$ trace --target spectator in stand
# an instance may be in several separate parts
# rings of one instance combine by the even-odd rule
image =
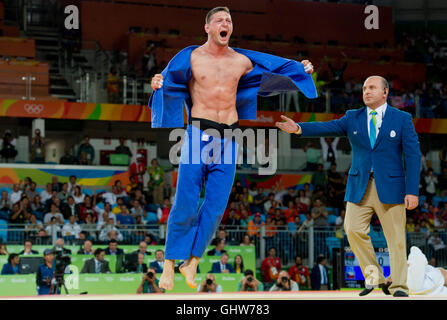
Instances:
[[[94,219],[92,215],[93,214],[88,213],[83,223],[80,223],[81,230],[87,232],[89,238],[92,239],[96,239],[96,232],[97,226],[95,222],[92,220]]]
[[[55,245],[60,247],[61,249],[62,247],[63,254],[67,255],[71,255],[71,253],[72,253],[70,249],[65,248],[65,242],[63,238],[58,238],[55,243]]]
[[[164,251],[159,249],[155,253],[155,258],[156,260],[150,263],[150,267],[157,273],[161,273],[163,272],[164,264]]]
[[[41,136],[41,132],[39,128],[35,129],[35,136],[32,138],[31,143],[31,163],[45,163],[45,139]]]
[[[9,254],[7,250],[6,245],[5,243],[0,243],[0,255],[7,255]]]
[[[78,204],[83,203],[86,196],[85,194],[81,192],[81,187],[78,185],[76,185],[74,189],[75,190],[73,196],[75,203]]]
[[[211,293],[218,292],[222,292],[222,288],[221,285],[217,284],[214,276],[212,273],[208,273],[205,278],[203,282],[199,284],[197,288],[197,292],[204,292]]]
[[[251,269],[247,269],[244,273],[244,278],[242,278],[242,280],[238,282],[238,290],[236,291],[264,291],[264,285],[260,281],[256,279],[252,270]]]
[[[51,184],[53,193],[54,191],[59,192],[62,190],[62,185],[63,185],[62,183],[58,181],[58,177],[56,176],[52,176],[52,182]]]
[[[48,224],[46,224],[45,230],[48,236],[52,237],[53,235],[53,229],[57,237],[61,231],[61,229],[58,222],[56,217],[52,216]]]
[[[8,263],[4,264],[2,268],[1,275],[10,275],[19,274],[19,268],[20,258],[18,254],[13,253],[9,255],[8,259]]]
[[[22,190],[19,189],[19,184],[13,184],[12,192],[9,195],[9,200],[11,204],[15,204],[19,202],[21,200],[22,192],[23,194]]]
[[[72,165],[78,164],[78,159],[72,155],[69,148],[65,146],[64,150],[64,154],[60,159],[59,164]]]
[[[122,235],[115,226],[115,222],[113,218],[109,218],[107,221],[107,224],[102,227],[100,232],[99,239],[101,241],[106,242],[112,239],[115,239],[120,242],[124,239]]]
[[[129,230],[124,233],[124,235],[126,239],[131,236],[129,232],[132,227],[136,222],[134,218],[130,215],[129,211],[125,205],[123,205],[125,204],[121,205],[121,212],[116,216],[117,226],[118,226],[120,230]]]
[[[311,272],[311,281],[312,289],[315,290],[330,290],[330,286],[328,269],[326,265],[327,261],[327,259],[322,255],[320,255],[317,259],[316,264],[313,268]]]
[[[32,249],[33,244],[31,240],[30,239],[26,239],[24,243],[24,249],[18,253],[20,254],[18,255],[34,255],[38,254],[38,251]]]
[[[51,204],[51,211],[44,216],[44,224],[49,224],[52,218],[55,217],[58,224],[63,225],[64,223],[64,219],[63,215],[59,212],[59,209],[55,203]]]
[[[149,268],[147,273],[144,274],[140,285],[137,290],[137,294],[148,293],[164,293],[165,289],[159,287],[158,285],[159,281],[156,277],[156,275],[155,270]]]
[[[125,187],[122,186],[121,180],[116,180],[114,184],[115,190],[114,188],[114,193],[117,199],[118,198],[123,198],[123,199],[125,202],[129,200],[127,195]]]
[[[436,194],[436,189],[438,182],[437,178],[434,174],[434,172],[432,168],[429,168],[425,177],[424,178],[426,186],[425,191],[425,192],[427,196],[427,200],[430,201]]]
[[[146,171],[146,164],[144,163],[145,159],[143,155],[141,154],[137,154],[136,157],[136,161],[131,164],[130,167],[129,172],[130,170],[130,176],[133,176],[136,183],[140,185],[140,189],[144,184],[144,179],[143,177]]]
[[[315,187],[319,186],[322,187],[326,186],[327,182],[327,176],[325,172],[323,170],[323,166],[322,164],[318,164],[315,172],[313,172],[311,180],[312,185]]]
[[[345,209],[343,209],[340,211],[340,215],[336,218],[335,226],[338,227],[343,228],[345,215]]]
[[[0,204],[0,218],[5,220],[9,220],[9,218],[11,211],[12,205],[8,196],[8,195],[7,191],[3,190],[1,193]]]
[[[77,220],[79,219],[79,205],[76,205],[75,201],[73,197],[74,196],[68,196],[67,201],[67,202],[63,207],[62,212],[64,219],[66,219],[68,220],[70,216],[74,216],[76,221]]]
[[[228,218],[226,220],[225,225],[228,226],[236,226],[240,225],[240,219],[238,215],[237,215],[235,210],[231,210],[230,209]]]
[[[95,150],[91,144],[90,145],[90,140],[89,136],[86,135],[84,138],[84,143],[80,144],[77,155],[80,163],[81,161],[81,153],[84,152],[86,153],[86,158],[89,165],[92,165],[95,157]]]
[[[57,196],[61,201],[61,202],[65,204],[66,203],[68,198],[70,195],[70,193],[68,191],[68,184],[63,182],[61,190],[57,195]]]
[[[439,176],[438,181],[438,185],[440,192],[440,197],[443,198],[447,196],[447,167],[444,167],[442,170],[442,174]]]
[[[13,162],[18,153],[16,149],[16,139],[12,136],[11,131],[7,129],[4,134],[1,147],[0,148],[0,153],[2,161],[3,162],[9,163]]]
[[[9,222],[13,224],[25,224],[30,218],[30,214],[27,210],[23,205],[23,202],[20,202],[13,205],[13,209],[12,212],[10,216]],[[17,225],[15,228],[19,228]]]
[[[321,156],[321,151],[315,148],[313,142],[309,141],[305,147],[303,148],[305,153],[306,153],[306,166],[305,171],[308,171],[312,172],[316,170],[317,168],[318,161],[320,160]]]
[[[30,219],[25,227],[25,233],[26,237],[33,237],[37,236],[38,231],[42,228],[43,228],[43,225],[37,221],[36,215],[35,214],[31,214]]]
[[[94,254],[93,250],[92,249],[92,245],[93,245],[91,241],[89,240],[85,240],[83,245],[77,253],[79,255],[90,255]]]
[[[159,164],[157,159],[152,159],[150,168],[148,168],[148,172],[150,177],[149,184],[149,188],[151,191],[153,198],[153,203],[161,205],[163,201],[164,197],[164,170]]]
[[[25,193],[30,200],[34,199],[36,195],[37,197],[39,194],[36,190],[36,184],[35,182],[31,182],[29,187],[25,192]]]
[[[76,219],[73,215],[68,218],[69,222],[62,227],[62,235],[65,241],[72,243],[74,240],[79,238],[79,234],[81,230],[80,226],[76,223]]]
[[[139,186],[136,182],[135,180],[135,176],[130,176],[129,179],[130,182],[129,183],[126,187],[126,191],[128,195],[129,195],[132,199],[134,195]]]
[[[328,211],[327,213],[326,207],[322,204],[320,200],[316,200],[314,203],[314,206],[311,211],[312,218],[314,222],[313,226],[318,227],[326,227],[327,225]]]
[[[306,220],[303,221],[300,228],[299,228],[298,232],[307,231],[307,229],[313,226],[314,222],[310,213],[306,213]]]
[[[266,198],[264,194],[264,189],[260,187],[259,189],[258,187],[258,193],[254,196],[253,201],[253,207],[250,208],[252,212],[263,212],[263,207],[264,203],[266,200]]]
[[[157,245],[157,243],[156,239],[154,235],[150,233],[148,233],[145,235],[144,242],[147,243],[149,245]]]
[[[216,243],[216,244],[215,248],[212,249],[207,252],[207,255],[210,256],[220,256],[226,253],[225,246],[225,239],[221,239],[219,238]]]
[[[97,198],[93,197],[93,201],[92,203],[92,198],[89,196],[85,196],[84,201],[84,202],[79,204],[78,209],[79,214],[78,218],[80,223],[85,223],[85,222],[87,215],[91,215],[92,217],[92,222],[95,224],[98,219],[98,215],[96,211],[94,209],[96,205],[96,199]]]
[[[308,268],[307,267],[303,265],[301,256],[296,256],[295,261],[295,265],[289,268],[289,272],[290,278],[296,282],[299,286],[301,288],[306,288],[310,290],[311,288],[311,282]]]
[[[275,280],[278,279],[279,272],[282,267],[280,259],[276,255],[276,249],[272,246],[269,250],[269,256],[265,258],[262,262],[261,266],[261,270],[263,277],[264,289],[269,290],[273,285]]]
[[[299,288],[297,283],[293,280],[291,280],[289,275],[287,271],[283,270],[279,272],[279,275],[276,281],[269,291],[271,292],[276,291],[299,291]]]
[[[106,224],[108,219],[110,218],[113,219],[115,224],[116,224],[116,216],[112,211],[110,203],[106,202],[104,205],[104,209],[101,209],[97,206],[96,205],[94,209],[98,216],[98,230],[104,225]]]
[[[234,259],[233,266],[234,271],[235,269],[235,273],[242,273],[246,270],[244,268],[243,257],[240,255],[236,255]]]
[[[119,93],[119,86],[121,81],[119,75],[118,77],[117,71],[115,67],[110,68],[110,72],[107,77],[107,87],[108,103],[115,104],[116,104],[120,102]]]
[[[147,243],[143,241],[140,241],[139,245],[137,250],[132,253],[139,254],[143,254],[144,256],[153,254],[149,251],[147,251]]]
[[[325,170],[329,169],[330,165],[332,164],[336,164],[336,161],[338,157],[337,150],[337,146],[340,139],[341,138],[337,137],[334,139],[330,138],[326,138],[320,137],[320,141],[322,149],[324,168]]]
[[[220,257],[220,261],[216,262],[212,264],[212,268],[210,272],[211,273],[235,273],[235,271],[232,265],[228,263],[229,257],[228,253],[224,252],[223,252]]]
[[[46,185],[46,189],[41,192],[40,195],[41,201],[44,205],[47,201],[47,200],[51,199],[53,192],[52,193],[52,188],[51,183],[47,183]]]
[[[158,224],[166,224],[168,220],[170,211],[172,207],[171,203],[169,199],[170,198],[166,198],[165,197],[163,206],[162,208],[158,208],[157,211]]]
[[[119,147],[118,145],[115,149],[115,153],[118,154],[124,154],[128,155],[129,159],[129,161],[132,156],[132,153],[127,145],[126,147],[125,144],[126,140],[124,137],[120,137],[119,140]]]
[[[247,229],[247,234],[251,237],[260,237],[260,228],[264,223],[261,219],[261,214],[258,212],[257,211],[254,215],[254,219],[249,221]]]
[[[135,200],[131,200],[132,207],[130,211],[131,212],[131,216],[136,219],[138,217],[136,216],[140,216],[142,218],[147,218],[147,214],[143,207],[141,205],[139,201]]]
[[[290,201],[291,202],[294,203],[296,195],[295,194],[295,188],[289,188],[287,194],[283,196],[282,201],[282,203],[288,205]]]
[[[75,187],[80,185],[77,182],[77,177],[75,175],[71,175],[69,178],[68,187],[68,192],[72,195],[74,195],[75,191]]]
[[[86,260],[81,272],[82,273],[111,273],[109,266],[109,264],[107,260],[105,260],[105,250],[100,248],[99,248],[94,251],[94,253],[95,257],[90,259]]]
[[[123,249],[119,248],[118,247],[118,241],[114,239],[111,239],[108,244],[108,248],[105,249],[105,254],[108,255],[120,255],[124,254],[124,253]]]

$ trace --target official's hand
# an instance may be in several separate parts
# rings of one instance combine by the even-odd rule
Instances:
[[[298,130],[299,128],[301,133],[301,128],[291,119],[283,115],[281,115],[281,118],[286,121],[284,122],[276,122],[275,125],[282,130],[289,133],[299,133]]]
[[[312,63],[308,60],[304,60],[300,62],[303,64],[305,72],[309,74],[312,74],[314,70]]]
[[[411,210],[417,207],[418,205],[418,196],[412,195],[406,195],[404,199],[406,209]]]
[[[152,78],[151,85],[151,86],[154,91],[161,88],[163,85],[163,76],[161,74],[157,74]]]

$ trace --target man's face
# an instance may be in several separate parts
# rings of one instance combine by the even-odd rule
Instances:
[[[233,28],[231,16],[225,11],[219,11],[211,16],[210,22],[205,25],[205,30],[208,34],[208,38],[212,40],[216,44],[219,46],[228,46],[231,34],[232,34]]]
[[[117,243],[110,243],[109,245],[109,249],[112,251],[116,251],[117,247]]]
[[[107,221],[107,222],[109,225],[113,225],[114,223],[114,219],[113,218],[109,218]]]
[[[363,86],[363,100],[365,105],[370,106],[379,106],[384,103],[385,103],[387,95],[384,91],[383,83],[380,78],[373,77],[366,80]]]
[[[89,137],[85,137],[84,140],[85,143],[88,144],[89,144]]]
[[[69,218],[69,222],[70,224],[74,224],[75,222],[75,216],[70,216]]]
[[[72,185],[75,184],[76,180],[76,177],[71,176],[69,179],[69,180]]]
[[[74,199],[70,197],[69,199],[68,197],[68,203],[70,206],[74,204]]]
[[[15,265],[18,265],[20,262],[20,258],[21,257],[17,256],[12,260]]]
[[[30,189],[31,191],[35,191],[36,185],[34,182],[32,184],[31,182]]]
[[[45,256],[44,255],[44,260],[48,263],[52,263],[54,258],[54,255],[55,254],[51,253],[49,254]]]
[[[147,248],[147,244],[143,242],[139,244],[139,251],[145,253]]]
[[[15,192],[19,191],[19,185],[18,184],[14,184],[13,187],[13,191]]]
[[[53,176],[52,179],[52,183],[55,183],[53,184],[58,183],[58,178],[55,176]]]
[[[157,251],[156,254],[155,259],[156,257],[156,260],[161,262],[162,261],[164,260],[164,253],[161,251]]]
[[[90,251],[90,250],[92,247],[92,242],[90,241],[85,241],[84,245],[84,249],[88,251]]]
[[[220,260],[223,265],[224,263],[224,265],[228,263],[228,259],[229,259],[228,255],[224,254],[222,255]]]
[[[323,259],[321,262],[321,265],[325,266],[327,262],[327,259]]]
[[[296,257],[296,263],[297,265],[301,265],[302,263],[301,257]]]
[[[31,250],[32,248],[32,243],[30,242],[25,242],[24,247],[26,249]]]
[[[269,253],[271,257],[275,257],[276,255],[276,250],[272,248],[273,249],[270,249]]]
[[[105,253],[103,250],[101,253],[96,256],[97,260],[101,262],[103,262],[105,258]]]
[[[57,238],[56,245],[61,245],[59,246],[64,247],[64,240],[61,238],[59,238],[58,240]]]

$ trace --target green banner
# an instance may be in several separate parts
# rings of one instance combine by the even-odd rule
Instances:
[[[142,274],[129,273],[125,274],[80,274],[77,279],[71,275],[66,275],[65,280],[68,288],[69,294],[78,294],[84,292],[91,294],[135,294],[142,280]],[[36,286],[36,275],[32,274],[28,275],[20,275],[0,276],[0,296],[33,296],[37,295]],[[222,286],[222,292],[236,292],[239,281],[243,278],[243,274],[215,274],[216,283]],[[198,290],[189,288],[185,282],[184,277],[180,274],[175,274],[174,289],[168,293],[193,293]],[[195,283],[199,284],[204,281],[206,274],[197,274]],[[63,295],[66,292],[62,291]]]

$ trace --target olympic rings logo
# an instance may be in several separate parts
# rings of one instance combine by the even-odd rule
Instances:
[[[24,107],[25,111],[29,114],[38,114],[42,112],[44,110],[44,106],[41,104],[25,104]]]

